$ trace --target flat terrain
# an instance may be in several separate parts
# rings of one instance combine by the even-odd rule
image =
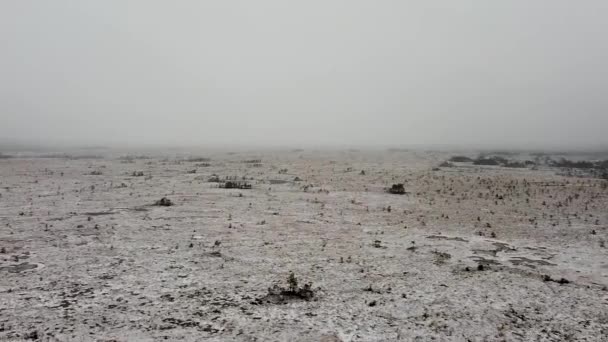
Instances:
[[[407,151],[350,151],[320,152],[295,150],[287,152],[209,153],[189,159],[182,156],[79,158],[44,158],[28,156],[0,160],[0,341],[40,340],[45,341],[455,341],[608,341],[608,191],[605,180],[559,176],[555,168],[510,168],[456,163],[451,167],[436,167],[451,154]],[[287,289],[290,272],[298,279],[298,289],[311,282],[312,298],[268,291],[274,285]],[[221,189],[213,176],[221,181],[229,177],[250,183],[251,189]],[[403,182],[406,195],[387,194],[386,187]],[[173,206],[154,206],[164,196]]]

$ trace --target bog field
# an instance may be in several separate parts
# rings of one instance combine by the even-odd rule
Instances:
[[[98,155],[17,153],[0,158],[0,341],[390,341],[607,341],[608,335],[608,180],[602,179],[605,165],[593,158],[515,153],[493,154],[433,152],[411,150],[341,151],[290,150],[276,151],[173,153],[107,153]]]

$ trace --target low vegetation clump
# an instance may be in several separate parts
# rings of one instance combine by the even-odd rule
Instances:
[[[471,158],[464,156],[454,156],[449,159],[450,162],[454,162],[465,163],[471,162],[475,161]]]
[[[287,279],[287,288],[276,284],[269,288],[268,289],[268,294],[257,300],[258,304],[265,303],[283,304],[284,303],[295,300],[301,300],[310,301],[314,296],[314,292],[312,288],[312,283],[306,283],[300,287],[298,280],[293,272],[290,273]]]
[[[208,180],[208,182],[216,183],[220,183],[221,181],[219,176],[214,174],[214,175],[211,176]]]
[[[97,159],[104,159],[104,156],[100,155],[91,155],[83,154],[79,154],[77,155],[66,155],[66,158],[73,160],[78,160]]]
[[[227,181],[222,184],[220,184],[220,188],[231,189],[250,189],[252,188],[251,184],[248,183],[244,181]]]
[[[563,158],[557,161],[553,160],[549,161],[550,166],[565,168],[588,169],[596,168],[596,164],[590,161],[573,161]]]
[[[187,162],[209,162],[211,160],[210,158],[202,157],[190,157],[185,160]]]
[[[473,163],[474,165],[489,166],[501,166],[509,168],[525,168],[530,166],[534,166],[537,164],[534,162],[529,160],[521,161],[513,160],[509,160],[504,157],[500,156],[494,156],[482,155],[475,159],[464,156],[454,156],[447,160],[438,166],[442,167],[446,167],[453,166],[452,162],[463,163]]]
[[[476,165],[495,166],[502,165],[509,163],[507,162],[509,161],[502,157],[495,156],[493,157],[480,157],[473,161],[473,164]]]
[[[602,179],[608,179],[608,160],[584,161],[574,161],[563,158],[559,160],[555,160],[548,158],[545,163],[549,166],[554,167],[564,170],[560,174],[572,177],[586,177]]]
[[[505,164],[504,163],[504,167],[513,168],[526,168],[527,165],[525,163],[517,161],[510,161]]]
[[[406,193],[405,191],[404,184],[400,183],[396,184],[393,184],[388,190],[389,193],[393,194],[397,194],[402,195]]]
[[[563,278],[557,279],[553,279],[551,276],[547,275],[543,275],[542,277],[543,281],[548,282],[554,282],[564,285],[562,284],[567,284],[571,282],[569,280],[562,277]]]
[[[150,156],[142,155],[123,155],[125,156],[121,156],[117,159],[120,160],[122,162],[129,162],[131,163],[135,161],[136,160],[144,160],[151,159],[151,157]]]
[[[436,251],[431,252],[435,255],[435,259],[434,263],[437,265],[442,265],[446,263],[451,257],[452,256],[448,253]]]
[[[162,197],[160,200],[156,201],[154,205],[159,206],[172,206],[174,203],[169,199],[165,197]]]
[[[142,171],[134,171],[132,174],[133,177],[139,177],[144,176],[144,172]]]

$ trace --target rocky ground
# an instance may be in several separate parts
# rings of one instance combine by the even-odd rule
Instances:
[[[295,150],[287,152],[205,153],[210,159],[171,155],[123,158],[113,154],[100,158],[20,155],[0,160],[0,341],[40,340],[45,341],[440,341],[608,341],[608,182],[599,179],[567,177],[552,167],[514,168],[457,163],[437,168],[450,154],[408,151],[345,151],[323,152]],[[406,195],[390,194],[385,188],[403,182]],[[252,189],[222,188],[227,178],[238,185],[250,184]]]

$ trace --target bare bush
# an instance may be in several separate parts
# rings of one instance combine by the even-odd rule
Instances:
[[[389,193],[393,194],[397,194],[402,195],[406,193],[405,191],[404,184],[400,183],[396,184],[393,184],[388,190]]]
[[[160,200],[156,201],[154,205],[159,206],[171,206],[175,204],[169,199],[165,197],[162,197]]]

